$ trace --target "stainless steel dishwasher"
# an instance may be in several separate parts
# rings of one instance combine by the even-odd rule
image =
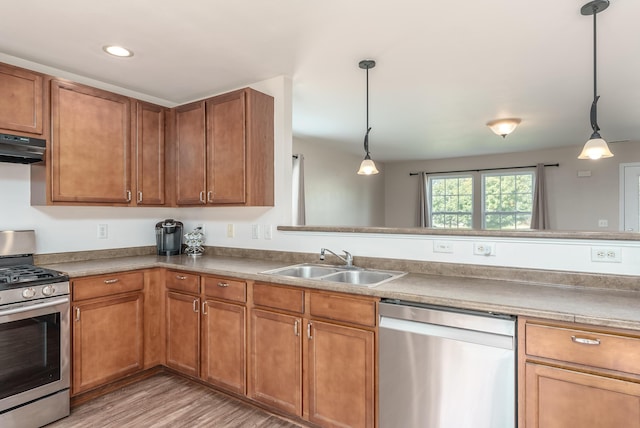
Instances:
[[[379,354],[379,428],[514,428],[516,424],[516,332],[515,317],[511,316],[451,309],[394,300],[384,300],[380,303]]]

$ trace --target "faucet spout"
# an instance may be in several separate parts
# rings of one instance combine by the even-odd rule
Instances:
[[[343,250],[343,252],[345,256],[343,257],[330,250],[325,248],[321,248],[320,255],[320,260],[324,261],[325,259],[325,252],[328,252],[332,254],[344,262],[347,267],[353,267],[353,258],[352,254],[345,250]]]

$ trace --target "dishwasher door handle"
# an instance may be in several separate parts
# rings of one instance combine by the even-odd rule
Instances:
[[[409,333],[443,338],[511,350],[515,348],[515,337],[510,335],[504,335],[493,333],[459,328],[395,318],[381,316],[379,326],[380,330],[386,329]]]

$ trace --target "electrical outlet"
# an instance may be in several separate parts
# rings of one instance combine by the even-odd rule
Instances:
[[[608,220],[606,219],[599,219],[598,222],[598,227],[608,227]]]
[[[227,237],[229,238],[233,238],[235,235],[235,228],[234,224],[227,224]]]
[[[252,227],[252,239],[259,239],[260,235],[260,226],[257,224],[253,224]]]
[[[450,241],[434,241],[433,244],[433,252],[436,253],[453,253],[453,243]]]
[[[106,224],[98,224],[97,227],[97,238],[100,239],[107,239],[108,237],[108,225]]]
[[[473,244],[473,255],[491,256],[495,256],[495,243],[489,242],[481,242]]]
[[[270,225],[263,225],[264,237],[264,239],[269,240],[270,240],[273,238],[272,225],[268,224]]]
[[[591,247],[591,260],[594,262],[617,263],[621,263],[621,247]]]

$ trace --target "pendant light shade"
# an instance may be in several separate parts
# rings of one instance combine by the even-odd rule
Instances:
[[[363,60],[359,62],[359,67],[366,70],[366,133],[364,139],[364,144],[365,156],[356,174],[363,175],[371,175],[378,174],[379,172],[370,156],[368,140],[368,136],[371,129],[369,125],[369,92],[368,75],[369,69],[375,67],[376,63],[372,60]]]
[[[594,98],[591,106],[590,119],[591,125],[593,132],[590,138],[584,146],[582,151],[577,159],[595,159],[614,157],[606,142],[599,133],[600,128],[597,122],[597,103],[600,97],[597,94],[597,31],[596,17],[598,13],[607,9],[610,4],[608,0],[594,0],[584,5],[581,9],[581,14],[587,16],[593,15],[593,86]]]

